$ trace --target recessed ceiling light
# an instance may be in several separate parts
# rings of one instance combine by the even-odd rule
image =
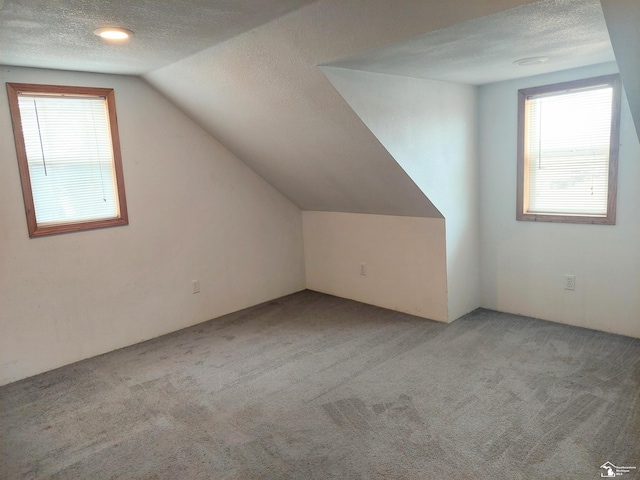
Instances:
[[[528,66],[540,64],[545,62],[549,60],[549,59],[550,58],[541,56],[542,57],[532,57],[520,59],[513,62],[515,64],[521,66]]]
[[[131,31],[123,28],[115,27],[105,27],[94,30],[94,34],[104,39],[109,40],[126,40],[134,33]]]

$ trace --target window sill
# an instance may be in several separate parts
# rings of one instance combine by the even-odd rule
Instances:
[[[29,227],[29,234],[30,238],[80,231],[119,226],[128,225],[128,218],[118,218],[97,220],[79,223],[75,223],[51,225]]]
[[[558,214],[524,213],[519,213],[515,216],[517,221],[545,222],[558,223],[590,224],[607,225],[615,225],[615,215],[603,216],[579,215]]]

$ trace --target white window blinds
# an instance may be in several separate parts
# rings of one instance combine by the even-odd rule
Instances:
[[[528,177],[528,213],[535,213],[607,216],[610,140],[611,136],[613,87],[606,85],[566,92],[528,97],[525,113],[525,152]]]
[[[111,137],[106,100],[101,97],[82,97],[27,95],[22,94],[18,100],[37,225],[82,222],[118,217],[119,213]]]

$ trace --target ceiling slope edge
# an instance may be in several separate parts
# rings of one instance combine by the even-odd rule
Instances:
[[[25,67],[133,75],[138,75],[172,63],[211,46],[228,40],[296,10],[316,0],[181,0],[132,0],[128,1],[112,0],[91,1],[85,0],[3,0],[0,5],[4,4],[0,10],[0,63]],[[97,28],[120,26],[134,33],[130,40],[114,45],[99,39],[93,33]]]
[[[636,0],[601,0],[602,7],[622,81],[635,125],[639,141],[640,139],[640,7],[640,2]]]
[[[437,81],[337,67],[324,66],[320,68],[333,86],[398,164],[434,204],[448,222],[470,217],[477,208],[477,192],[476,87],[469,85]]]
[[[538,0],[529,3],[392,43],[347,56],[321,65],[407,77],[479,85],[614,61],[614,54],[599,0]],[[541,63],[531,63],[524,67],[517,64],[519,59],[542,58]]]
[[[442,218],[442,214],[344,100],[317,66],[321,64],[381,45],[388,44],[526,3],[531,0],[510,0],[441,2],[436,0],[398,0],[394,2],[363,2],[359,0],[318,0],[287,15],[175,63],[147,73],[143,77],[251,168],[303,210],[380,214]]]
[[[267,122],[262,126],[249,121],[245,127],[238,126],[239,131],[244,130],[251,138],[261,134],[272,138],[264,142],[268,146],[260,155],[246,154],[246,146],[236,144],[213,126],[207,114],[201,112],[206,109],[208,95],[204,94],[205,101],[201,102],[196,95],[184,93],[199,88],[207,89],[206,84],[183,78],[182,88],[171,88],[181,83],[176,78],[166,79],[171,86],[167,86],[164,79],[145,74],[141,79],[178,108],[195,123],[258,175],[303,211],[321,211],[433,218],[444,218],[429,199],[379,142],[373,134],[363,125],[370,147],[364,149],[370,151],[371,164],[360,169],[348,162],[348,154],[342,157],[344,161],[339,168],[331,169],[326,164],[335,164],[340,157],[330,138],[322,140],[313,134],[306,135],[304,144],[289,137],[287,128],[276,129]],[[314,151],[304,154],[308,146],[316,149],[317,144],[328,151],[333,161],[323,161],[323,152]],[[356,114],[340,99],[346,110],[353,115],[355,122],[361,124]],[[272,155],[273,150],[283,151],[285,154],[279,162],[278,154]],[[301,156],[300,161],[290,161],[295,158],[290,153]],[[362,151],[362,144],[354,143],[353,147]],[[281,145],[275,146],[276,139]],[[381,166],[380,157],[385,161]]]
[[[317,48],[317,36],[327,37],[319,30],[302,45],[297,37],[309,35],[309,29],[318,13],[309,10],[324,8],[315,3],[250,32],[200,52],[183,60],[143,75],[144,79],[176,105],[234,154],[302,210],[308,210],[442,218],[442,214],[337,93],[317,67],[317,52],[306,51]],[[315,57],[309,62],[310,53]]]

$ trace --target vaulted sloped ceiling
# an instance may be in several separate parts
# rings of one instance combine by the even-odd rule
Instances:
[[[422,72],[426,78],[435,78],[423,65],[435,66],[437,60],[455,59],[456,65],[444,65],[445,72],[468,72],[494,69],[491,56],[520,58],[508,33],[485,36],[476,31],[479,24],[499,26],[504,19],[516,20],[516,29],[531,26],[538,38],[549,37],[548,32],[570,27],[570,33],[556,38],[558,50],[568,58],[575,52],[562,46],[564,41],[585,33],[577,7],[592,8],[598,0],[393,0],[130,0],[0,0],[0,64],[141,75],[223,144],[302,209],[433,217],[442,217],[438,209],[417,186],[336,91],[318,66],[327,64],[355,68],[409,76]],[[620,58],[630,67],[621,68],[624,84],[637,88],[637,28],[628,15],[637,15],[637,0],[602,0],[607,5],[609,29],[620,46]],[[116,24],[136,32],[130,44],[106,45],[91,33],[94,28]],[[637,116],[640,93],[627,87],[627,95]],[[528,9],[540,17],[525,25],[517,21]],[[570,21],[544,12],[564,10],[577,17]],[[542,44],[530,42],[526,51],[542,50]],[[534,69],[519,76],[542,72]]]
[[[640,141],[640,0],[602,0],[602,7],[609,31],[611,40],[631,111],[635,123],[637,135]]]
[[[147,80],[187,112],[234,153],[304,210],[318,210],[434,217],[441,215],[325,78],[317,65],[367,49],[397,41],[526,2],[515,0],[484,2],[465,0],[450,2],[416,0],[376,1],[348,0],[319,0],[261,27],[198,53],[188,58],[144,75]]]
[[[405,172],[321,74],[320,65],[367,70],[395,75],[479,84],[614,60],[599,0],[546,0],[530,2],[520,0],[439,2],[419,0],[381,2],[354,0],[319,0],[274,21],[173,64],[145,74],[145,78],[199,122],[220,141],[302,209],[422,216],[440,216],[438,204],[433,205]],[[551,61],[538,67],[525,69],[513,65],[514,59],[547,54]]]

